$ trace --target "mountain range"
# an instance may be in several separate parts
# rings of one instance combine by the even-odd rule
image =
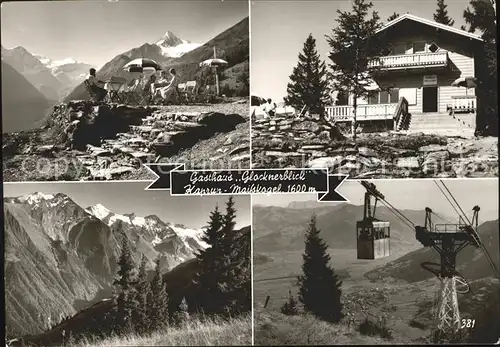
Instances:
[[[363,219],[363,206],[344,203],[324,206],[320,205],[316,208],[310,208],[309,203],[300,202],[296,204],[292,204],[287,207],[265,206],[253,206],[254,248],[255,252],[275,252],[291,250],[303,250],[305,233],[310,219],[314,212],[317,217],[317,226],[321,231],[321,236],[331,248],[342,249],[356,249],[356,221]],[[413,250],[421,246],[415,237],[415,233],[394,214],[385,207],[381,206],[376,208],[376,218],[390,222],[391,250],[400,251]],[[425,210],[401,210],[401,212],[415,224],[420,225],[424,224]]]
[[[207,246],[200,238],[203,231],[188,228],[182,225],[163,221],[155,215],[140,217],[133,214],[117,214],[99,204],[83,208],[66,195],[60,193],[52,194],[34,193],[26,196],[4,198],[5,275],[6,331],[10,334],[38,333],[47,327],[49,316],[52,323],[58,322],[63,317],[70,316],[109,294],[117,264],[123,234],[128,241],[135,263],[139,265],[142,255],[146,256],[148,269],[153,270],[155,258],[160,257],[161,268],[168,270],[195,257],[195,252]]]

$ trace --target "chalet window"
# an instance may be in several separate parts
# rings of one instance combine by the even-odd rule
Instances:
[[[393,88],[395,89],[391,89],[390,94],[390,103],[397,103],[399,100],[399,89],[397,88]]]
[[[416,105],[417,88],[400,88],[399,93],[400,97],[405,97],[405,98],[408,102],[409,105]]]
[[[413,46],[414,52],[415,53],[421,53],[425,52],[425,42],[421,41],[422,42],[415,42]]]
[[[435,52],[439,50],[439,48],[435,43],[431,43],[429,46],[429,51],[434,53]]]
[[[384,104],[389,103],[389,93],[386,91],[380,91],[379,96],[379,102],[380,104]]]

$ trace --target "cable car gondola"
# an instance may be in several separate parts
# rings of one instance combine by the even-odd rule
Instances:
[[[366,188],[364,203],[364,209],[363,220],[357,222],[357,259],[377,259],[389,256],[390,254],[390,223],[387,221],[383,221],[375,218],[375,214],[377,202],[380,199],[386,199],[377,189],[373,183],[365,181],[361,181],[361,184]],[[371,198],[375,198],[372,211]]]

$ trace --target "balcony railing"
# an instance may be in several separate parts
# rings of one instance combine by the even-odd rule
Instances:
[[[356,121],[376,120],[380,120],[393,119],[396,108],[398,104],[396,103],[390,103],[386,104],[358,105],[356,111]],[[326,108],[327,118],[331,121],[341,122],[344,121],[353,121],[353,106],[331,106]]]
[[[423,53],[411,54],[393,55],[381,57],[377,60],[371,61],[369,64],[369,68],[378,67],[386,69],[414,68],[425,67],[442,67],[447,66],[448,62],[448,52],[438,52],[436,53]]]
[[[476,112],[477,105],[477,101],[476,96],[452,96],[452,103],[447,106],[449,111],[456,112]]]

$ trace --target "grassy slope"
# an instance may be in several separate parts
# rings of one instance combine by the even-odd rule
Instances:
[[[252,341],[252,328],[251,315],[240,318],[234,318],[228,322],[217,319],[213,319],[203,322],[199,320],[189,321],[183,328],[171,328],[166,331],[157,332],[147,336],[130,335],[123,337],[115,337],[95,342],[90,342],[82,343],[76,346],[83,347],[98,347],[129,346],[199,346],[222,345],[251,345]]]
[[[336,325],[321,321],[309,315],[287,316],[277,312],[261,312],[257,311],[255,322],[255,345],[324,345],[367,344],[371,345],[382,344],[386,344],[390,342],[379,337],[365,336],[356,331],[353,326],[350,327],[343,323]],[[403,343],[408,342],[403,340],[392,340],[391,343]]]
[[[394,340],[389,343],[401,343],[402,341],[425,342],[434,327],[433,317],[436,294],[439,287],[439,280],[433,277],[416,283],[409,283],[386,275],[381,277],[375,276],[369,281],[364,274],[376,268],[383,268],[384,264],[399,257],[396,253],[385,259],[371,260],[357,260],[355,250],[329,250],[331,257],[331,264],[343,281],[342,289],[343,293],[344,313],[349,313],[356,322],[349,327],[346,317],[341,325],[335,327],[313,323],[314,319],[306,317],[287,317],[279,313],[280,307],[286,302],[289,289],[293,294],[297,294],[296,278],[289,278],[266,281],[260,280],[301,273],[300,266],[302,262],[300,251],[266,253],[254,248],[254,309],[263,314],[256,314],[255,329],[255,343],[264,345],[281,344],[306,344],[308,332],[313,331],[316,337],[309,340],[310,344],[376,343],[373,337],[360,335],[356,329],[365,316],[362,311],[361,306],[372,320],[385,314],[387,318],[387,327],[393,331]],[[476,318],[476,342],[488,342],[490,338],[482,336],[493,324],[488,323],[494,318],[487,318],[482,312],[494,302],[498,302],[498,289],[492,284],[487,287],[483,280],[470,283],[474,294],[459,294],[460,308],[463,318]],[[267,308],[263,308],[267,296],[271,296]],[[489,314],[495,314],[494,307]],[[315,324],[321,327],[316,331]]]

